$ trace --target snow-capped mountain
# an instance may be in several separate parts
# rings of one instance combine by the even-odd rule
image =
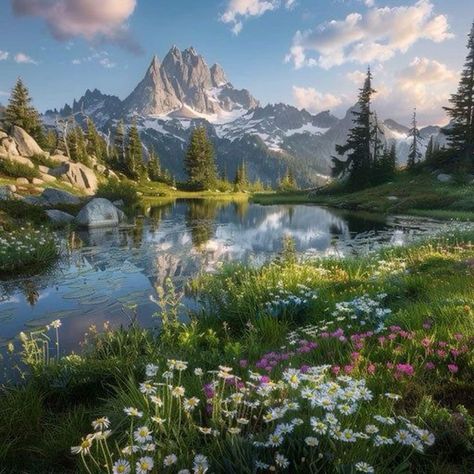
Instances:
[[[335,152],[335,144],[343,144],[353,123],[352,108],[348,110],[344,118],[338,119],[327,111],[315,115],[282,103],[262,107],[247,89],[236,89],[227,78],[223,68],[217,64],[209,67],[203,57],[191,47],[182,52],[174,45],[161,62],[155,55],[142,79],[128,97],[122,101],[118,97],[104,94],[97,90],[87,91],[83,97],[58,111],[47,111],[44,117],[45,123],[53,127],[58,117],[74,117],[80,124],[89,116],[105,134],[112,132],[118,120],[123,119],[126,123],[137,122],[146,149],[155,148],[163,164],[179,179],[184,179],[183,161],[188,140],[193,129],[199,125],[204,125],[215,146],[217,163],[222,174],[232,178],[238,165],[245,160],[251,178],[274,184],[285,172],[288,166],[293,169],[301,185],[308,186],[320,183],[324,176],[330,174],[331,157]],[[409,150],[409,128],[388,119],[382,125],[386,142],[396,141],[399,163],[406,162]],[[423,138],[422,148],[426,146],[432,134],[441,144],[444,142],[439,127],[427,127],[420,132]]]

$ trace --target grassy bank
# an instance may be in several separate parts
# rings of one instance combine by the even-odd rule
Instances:
[[[259,465],[263,472],[374,472],[467,473],[474,468],[473,342],[474,334],[474,233],[467,233],[404,248],[388,249],[375,256],[354,259],[299,262],[289,244],[279,260],[255,270],[241,265],[223,268],[219,276],[204,275],[190,285],[205,308],[185,326],[178,321],[179,298],[170,286],[159,293],[161,333],[136,327],[99,333],[93,330],[86,335],[83,354],[58,357],[56,348],[61,339],[60,322],[22,337],[23,357],[28,365],[22,385],[3,387],[0,398],[0,464],[5,472],[67,473],[72,472],[156,472],[189,469],[193,472],[214,472],[254,472]]]
[[[302,191],[291,193],[260,193],[253,196],[252,201],[262,204],[274,204],[278,203],[289,204],[314,203],[349,210],[391,214],[403,213],[440,218],[456,218],[464,220],[474,220],[474,184],[456,183],[440,183],[434,175],[426,173],[412,174],[405,172],[400,172],[392,182],[359,191],[348,193],[336,188],[330,188],[321,192],[313,193]]]

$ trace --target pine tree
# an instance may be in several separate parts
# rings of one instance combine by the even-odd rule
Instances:
[[[451,126],[446,130],[450,147],[458,154],[457,160],[459,164],[464,163],[469,166],[474,166],[474,22],[471,31],[468,37],[468,45],[467,43],[468,54],[462,72],[457,92],[450,97],[451,107],[444,107],[451,119]]]
[[[279,183],[279,188],[283,191],[291,191],[296,189],[297,188],[296,183],[296,181],[292,172],[288,167],[285,173],[285,174]]]
[[[142,145],[137,126],[135,121],[131,126],[128,132],[127,141],[127,148],[125,168],[125,172],[130,178],[135,179],[139,179],[144,173],[143,154],[142,149]]]
[[[46,142],[43,128],[37,111],[31,104],[32,99],[27,88],[24,84],[21,78],[18,78],[10,96],[9,103],[5,111],[5,122],[9,127],[18,126],[22,128],[36,140],[40,146],[45,146]]]
[[[216,169],[213,146],[207,136],[205,127],[197,127],[192,133],[185,159],[185,169],[188,176],[188,184],[198,189],[208,189],[215,185],[216,181]]]
[[[427,164],[431,164],[433,162],[434,146],[434,140],[432,135],[431,135],[429,140],[425,154],[425,161]]]
[[[84,135],[82,128],[77,124],[74,128],[69,131],[66,138],[71,160],[77,162],[83,163],[87,166],[90,166],[90,162],[88,157],[86,145]]]
[[[49,129],[46,135],[45,140],[46,145],[45,148],[47,151],[52,152],[59,147],[59,143],[58,134],[56,130],[54,129]]]
[[[149,156],[147,167],[148,176],[150,180],[155,182],[162,181],[163,179],[160,162],[159,158],[154,149],[152,149]]]
[[[412,127],[409,132],[409,136],[411,137],[412,142],[410,146],[410,149],[408,157],[407,165],[408,169],[413,169],[417,163],[421,160],[422,155],[419,148],[420,146],[421,137],[420,132],[418,128],[417,119],[416,108],[413,114],[412,123]]]
[[[106,144],[103,138],[99,134],[93,121],[89,118],[87,118],[87,130],[86,134],[87,144],[87,151],[89,155],[94,155],[98,161],[103,161],[106,157]]]
[[[125,172],[126,167],[125,158],[125,133],[124,124],[122,120],[120,120],[117,125],[114,136],[113,151],[113,166],[117,171]]]
[[[374,113],[374,117],[373,122],[371,136],[372,147],[371,158],[371,182],[374,183],[382,182],[384,180],[385,168],[384,158],[387,151],[384,147],[382,140],[384,133],[379,124],[377,114]]]
[[[337,176],[349,172],[349,185],[353,187],[363,187],[370,184],[372,159],[373,130],[371,125],[372,121],[372,116],[371,105],[372,95],[376,92],[372,87],[372,74],[369,67],[364,85],[360,91],[356,110],[352,111],[354,117],[353,121],[354,125],[350,131],[345,145],[336,145],[336,151],[340,157],[348,154],[345,162],[333,156],[333,175]]]
[[[237,167],[236,174],[234,181],[234,188],[237,190],[243,190],[247,188],[249,183],[248,182],[247,172],[245,163],[243,160],[240,165]]]

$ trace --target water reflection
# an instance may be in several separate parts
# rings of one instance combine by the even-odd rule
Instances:
[[[22,331],[46,324],[55,319],[63,319],[62,346],[65,350],[76,349],[84,333],[92,323],[100,327],[109,320],[112,326],[129,323],[131,313],[123,307],[130,303],[137,304],[138,319],[144,325],[157,324],[151,317],[157,308],[150,300],[156,286],[163,286],[167,278],[172,278],[178,289],[182,289],[189,278],[201,271],[213,272],[221,263],[238,260],[258,264],[280,252],[284,235],[292,235],[298,252],[309,255],[342,255],[374,249],[385,243],[402,244],[421,234],[438,230],[441,224],[426,219],[378,218],[337,213],[321,207],[304,205],[286,206],[263,206],[241,202],[225,202],[198,200],[174,202],[141,209],[132,227],[76,231],[64,236],[65,255],[54,270],[45,275],[17,280],[0,282],[0,341],[7,341]],[[186,300],[187,306],[194,303]]]

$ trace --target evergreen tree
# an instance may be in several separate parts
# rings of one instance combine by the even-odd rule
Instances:
[[[40,146],[45,146],[46,142],[43,128],[40,119],[39,114],[35,108],[31,105],[31,98],[28,90],[21,78],[18,78],[10,96],[9,103],[5,111],[5,122],[9,127],[18,126],[22,128],[36,140]]]
[[[155,182],[162,181],[163,179],[160,162],[159,158],[154,149],[152,149],[149,156],[147,167],[148,176],[150,180]]]
[[[425,161],[427,164],[431,164],[433,162],[434,148],[434,140],[432,135],[431,135],[429,140],[425,154]]]
[[[408,169],[413,169],[417,163],[421,160],[422,155],[419,149],[420,147],[421,136],[418,127],[417,123],[417,119],[416,108],[413,114],[412,123],[412,127],[409,132],[409,136],[411,137],[412,142],[410,146],[410,149],[408,157],[407,165]]]
[[[360,91],[356,110],[352,111],[354,127],[349,131],[348,139],[345,145],[336,145],[336,151],[340,157],[347,155],[346,162],[333,156],[333,175],[337,176],[349,172],[349,184],[353,187],[363,187],[370,184],[371,172],[371,167],[373,162],[372,155],[373,136],[371,103],[372,95],[376,92],[372,87],[372,74],[369,67],[364,85]]]
[[[215,185],[216,181],[216,169],[213,146],[207,136],[205,127],[197,127],[192,133],[185,159],[185,168],[188,178],[188,184],[199,189],[208,189]]]
[[[372,145],[371,160],[371,181],[374,183],[382,182],[384,180],[385,168],[385,164],[384,159],[387,151],[383,144],[382,139],[384,133],[379,124],[377,114],[374,114],[374,118],[372,127],[371,138]]]
[[[127,149],[125,167],[125,172],[131,179],[139,179],[145,172],[143,161],[142,145],[137,126],[134,121],[128,132],[127,141]]]
[[[237,167],[236,174],[234,181],[234,188],[237,190],[243,190],[247,188],[249,183],[248,182],[247,172],[245,163],[243,160],[240,165]]]
[[[68,133],[66,138],[71,160],[85,164],[86,166],[90,166],[90,161],[88,157],[85,139],[84,134],[82,128],[78,125],[77,125]]]
[[[87,130],[86,134],[87,144],[87,151],[89,155],[94,155],[98,161],[104,161],[106,157],[106,145],[105,141],[98,132],[94,123],[91,118],[87,118]]]
[[[296,181],[292,171],[288,168],[287,168],[286,172],[283,178],[280,180],[279,185],[279,189],[283,190],[284,191],[291,191],[297,189]]]
[[[112,156],[113,154],[113,160],[112,167],[121,172],[125,172],[126,168],[125,157],[125,131],[124,124],[122,120],[120,120],[117,125],[114,136],[113,149]]]
[[[446,131],[448,138],[450,147],[458,154],[458,164],[464,163],[469,166],[474,166],[474,22],[471,31],[468,37],[468,45],[467,43],[468,54],[462,72],[457,92],[450,97],[451,107],[444,107],[451,119],[451,126]]]
[[[46,135],[45,140],[45,145],[46,143],[45,149],[50,152],[52,152],[59,147],[59,145],[58,140],[59,142],[57,131],[54,129],[49,129]]]

